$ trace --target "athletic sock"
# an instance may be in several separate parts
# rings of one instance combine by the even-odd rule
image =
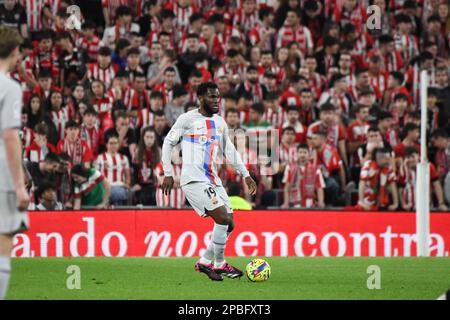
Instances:
[[[216,223],[215,222],[213,231],[212,240],[214,246],[215,266],[216,267],[221,267],[224,262],[224,251],[226,246],[228,225],[221,225]]]
[[[5,299],[6,293],[8,287],[10,276],[11,267],[10,262],[10,258],[8,257],[0,256],[0,300],[1,300]]]
[[[200,263],[205,264],[211,264],[214,257],[214,245],[212,240],[211,240],[208,245],[205,251],[200,259]]]

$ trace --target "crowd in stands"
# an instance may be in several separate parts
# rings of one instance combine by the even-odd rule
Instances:
[[[31,210],[57,210],[87,207],[102,209],[126,205],[136,205],[181,208],[188,205],[179,186],[182,153],[176,151],[172,157],[176,187],[168,197],[160,189],[163,177],[161,149],[165,137],[180,114],[199,107],[196,90],[200,83],[210,81],[217,83],[222,97],[220,113],[235,134],[233,141],[244,146],[242,156],[258,186],[257,196],[250,196],[245,185],[229,164],[221,164],[218,169],[223,184],[254,207],[311,208],[340,207],[350,210],[415,210],[416,168],[420,158],[420,71],[428,72],[427,125],[427,157],[430,162],[432,208],[446,212],[450,203],[450,97],[449,76],[450,6],[448,0],[100,0],[82,1],[60,0],[0,0],[0,25],[17,29],[23,37],[20,62],[10,76],[19,82],[23,90],[22,138],[24,165],[32,198]],[[279,134],[270,136],[269,151],[278,155],[279,163],[272,163],[248,142],[249,137],[263,135],[268,132]],[[277,150],[270,148],[274,136],[279,138]],[[81,13],[66,8],[78,4]],[[375,5],[378,10],[367,12],[369,5]]]

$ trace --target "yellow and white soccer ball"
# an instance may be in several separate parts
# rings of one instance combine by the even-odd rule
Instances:
[[[262,282],[268,280],[270,276],[271,272],[271,268],[267,261],[257,258],[258,259],[254,259],[247,264],[246,269],[246,274],[248,279],[253,282]]]

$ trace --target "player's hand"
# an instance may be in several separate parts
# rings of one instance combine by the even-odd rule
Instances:
[[[27,210],[30,202],[30,198],[29,195],[26,190],[25,187],[21,187],[17,189],[16,190],[17,203],[17,207],[19,211],[23,211]]]
[[[249,192],[251,195],[255,195],[256,193],[256,189],[257,189],[255,181],[250,177],[252,176],[249,176],[245,178],[245,181],[248,187],[249,191]]]
[[[164,195],[168,196],[170,194],[171,190],[172,189],[174,184],[174,180],[172,176],[165,176],[161,187],[162,190]]]

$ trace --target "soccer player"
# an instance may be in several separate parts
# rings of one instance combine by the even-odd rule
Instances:
[[[220,93],[217,85],[211,82],[201,83],[196,92],[200,102],[199,108],[183,114],[179,117],[165,139],[162,150],[162,157],[164,173],[162,188],[165,194],[169,194],[174,184],[171,160],[171,153],[174,146],[181,142],[182,152],[182,172],[180,185],[188,201],[198,214],[203,217],[211,217],[214,221],[212,239],[203,255],[195,266],[196,270],[205,274],[213,281],[223,281],[222,274],[232,278],[241,277],[243,272],[227,263],[224,258],[224,253],[227,240],[234,227],[232,210],[228,196],[217,173],[216,165],[218,158],[223,154],[226,158],[243,177],[252,195],[256,194],[256,185],[242,161],[228,135],[228,127],[224,119],[217,115],[219,108]],[[211,263],[215,257],[215,264]]]
[[[0,300],[5,298],[10,276],[11,268],[10,260],[13,244],[13,236],[17,233],[28,229],[28,218],[25,212],[30,200],[25,185],[25,181],[22,163],[22,147],[19,132],[21,125],[22,91],[19,84],[10,79],[6,74],[14,69],[19,59],[19,47],[22,41],[20,34],[11,29],[0,27],[0,87],[2,88],[0,96],[0,200],[1,207],[0,214]]]

